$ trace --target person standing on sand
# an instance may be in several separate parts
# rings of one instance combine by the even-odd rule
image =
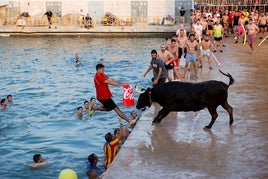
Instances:
[[[100,64],[97,64],[96,67],[96,73],[94,79],[94,84],[95,84],[97,100],[101,102],[104,105],[99,107],[94,107],[94,111],[98,110],[103,111],[109,111],[114,110],[118,115],[129,123],[131,123],[131,119],[128,118],[120,109],[115,103],[112,99],[112,94],[110,90],[108,85],[119,86],[124,86],[128,84],[126,83],[120,83],[113,79],[112,79],[105,75],[104,71],[105,73],[104,65]]]

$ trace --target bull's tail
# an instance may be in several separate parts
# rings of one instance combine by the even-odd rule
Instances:
[[[219,69],[220,73],[221,73],[226,76],[229,77],[230,80],[229,83],[228,87],[234,83],[235,81],[232,76],[228,73],[227,74],[223,72]]]

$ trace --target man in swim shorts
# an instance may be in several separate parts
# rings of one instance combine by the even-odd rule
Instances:
[[[174,66],[173,61],[175,60],[173,55],[167,50],[166,45],[163,44],[161,47],[161,50],[158,52],[157,52],[160,59],[162,59],[163,63],[164,62],[166,70],[167,70],[167,77],[170,82],[172,79],[171,74],[168,72],[173,69]]]
[[[246,27],[248,36],[247,41],[248,39],[248,44],[251,49],[251,53],[254,54],[255,52],[254,43],[255,45],[256,36],[259,31],[259,30],[258,26],[255,25],[253,21],[253,19],[249,19],[249,23]]]
[[[173,67],[173,72],[174,80],[178,79],[179,80],[180,80],[179,71],[178,73],[179,67],[178,51],[178,47],[177,44],[176,39],[172,39],[171,41],[171,45],[169,51],[174,57],[176,59],[170,63],[172,64],[174,68]]]
[[[120,83],[115,80],[110,78],[104,74],[105,68],[104,70],[104,65],[100,64],[97,64],[96,67],[96,73],[94,79],[94,84],[95,84],[97,100],[101,102],[104,105],[100,107],[95,107],[94,110],[107,111],[109,111],[114,110],[118,115],[119,116],[124,119],[129,123],[132,121],[120,110],[120,109],[115,103],[112,99],[112,94],[110,90],[108,85],[119,86],[124,86],[128,84],[126,83]]]
[[[197,79],[197,75],[196,58],[196,49],[200,48],[199,47],[198,43],[195,39],[195,37],[192,33],[189,38],[190,38],[187,42],[187,48],[186,61],[184,71],[184,77],[185,77],[188,70],[188,67],[189,63],[193,63],[194,71],[196,77]]]
[[[243,15],[239,18],[238,23],[237,32],[237,36],[235,44],[236,42],[237,44],[240,36],[242,37],[242,44],[244,42],[245,28],[244,29],[245,23],[245,21]]]
[[[210,55],[211,50],[212,52],[212,42],[210,40],[208,35],[205,35],[201,43],[201,49],[200,62],[199,60],[200,65],[199,68],[203,68],[202,67],[203,58],[206,56],[208,60],[209,68],[212,69],[212,65]]]

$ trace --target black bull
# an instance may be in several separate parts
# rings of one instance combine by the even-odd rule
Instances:
[[[153,123],[160,123],[162,119],[166,117],[171,111],[199,111],[205,108],[207,108],[212,117],[210,124],[204,127],[211,128],[215,121],[218,116],[217,112],[217,108],[220,104],[229,114],[230,119],[229,124],[232,125],[233,121],[233,108],[229,105],[227,100],[228,94],[228,90],[229,86],[233,84],[234,80],[230,74],[226,74],[219,70],[222,74],[228,77],[230,81],[228,85],[220,81],[213,80],[202,82],[197,83],[183,82],[168,82],[164,84],[151,89],[143,90],[139,91],[140,95],[136,107],[138,110],[147,106],[150,107],[153,102],[159,103],[162,107],[158,114],[153,121]]]

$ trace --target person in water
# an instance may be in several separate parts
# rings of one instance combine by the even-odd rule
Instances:
[[[80,59],[78,53],[76,53],[75,56],[75,60],[76,60],[75,64],[76,66],[80,66],[81,63],[79,59]]]
[[[40,154],[35,154],[33,157],[33,161],[35,162],[30,165],[32,168],[36,168],[44,166],[47,166],[48,164],[48,163],[44,161],[42,155]]]

